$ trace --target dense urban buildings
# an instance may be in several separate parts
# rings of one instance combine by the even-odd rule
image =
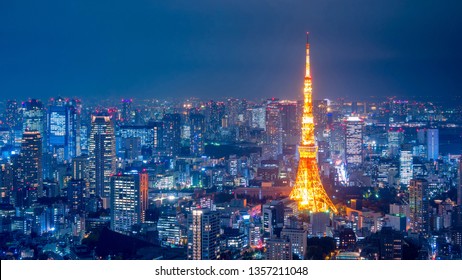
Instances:
[[[223,259],[260,259],[283,260],[306,259],[371,259],[375,260],[420,259],[461,259],[462,233],[462,107],[421,100],[402,100],[396,97],[364,100],[327,99],[317,100],[317,93],[312,91],[309,49],[307,44],[304,95],[297,100],[266,98],[259,100],[232,98],[202,100],[198,98],[101,100],[96,104],[75,98],[59,97],[47,100],[5,100],[0,116],[0,259],[181,259],[200,260]]]

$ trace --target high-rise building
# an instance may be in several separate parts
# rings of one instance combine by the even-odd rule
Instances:
[[[203,115],[199,114],[191,114],[190,117],[190,151],[193,156],[202,156],[204,153],[204,144],[205,122],[205,118]]]
[[[188,247],[187,251],[188,259],[197,260],[211,260],[220,258],[220,242],[219,244],[220,228],[219,224],[220,222],[218,212],[207,209],[194,209],[188,216]]]
[[[345,149],[345,153],[347,166],[357,166],[363,163],[363,159],[362,147],[363,143],[363,123],[361,119],[357,117],[348,117],[346,120]]]
[[[294,145],[298,144],[299,140],[299,124],[297,121],[297,101],[282,100],[278,102],[280,110],[281,118],[281,127],[283,135],[282,138],[283,144],[287,145],[290,144]]]
[[[400,153],[400,184],[405,185],[407,186],[412,178],[413,178],[413,161],[412,146],[408,145],[403,145],[401,150]]]
[[[401,129],[395,130],[389,130],[387,134],[388,134],[388,152],[389,156],[393,157],[399,154],[401,144],[403,143],[404,137],[404,130],[400,128]]]
[[[19,109],[16,100],[8,100],[6,106],[6,110],[5,114],[6,114],[5,118],[5,122],[10,128],[14,128],[21,124],[21,118]]]
[[[17,191],[22,194],[22,199],[28,200],[23,206],[29,206],[39,198],[43,196],[42,160],[42,137],[38,131],[24,131],[21,149],[19,157],[18,166],[19,181],[16,187]],[[21,205],[20,199],[18,199],[18,205]]]
[[[435,128],[431,129],[427,129],[426,134],[427,132],[427,159],[430,160],[436,160],[438,159],[439,151],[439,130]]]
[[[322,131],[327,125],[328,100],[324,99],[325,100],[314,100],[313,105],[313,113],[315,125],[315,130],[317,130]]]
[[[77,111],[70,100],[59,97],[51,100],[52,104],[49,106],[47,114],[47,122],[48,150],[57,156],[58,163],[62,163],[64,161],[68,161],[77,155],[77,139],[80,138],[80,125],[77,123],[81,120],[78,116]]]
[[[78,180],[87,180],[88,182],[89,176],[89,160],[87,156],[83,155],[84,156],[75,157],[72,161],[72,178]]]
[[[164,211],[160,216],[157,224],[157,228],[159,233],[159,240],[162,246],[172,247],[176,246],[180,246],[183,238],[183,234],[177,215],[176,211]]]
[[[411,179],[409,187],[409,197],[410,219],[410,227],[412,232],[417,233],[422,233],[425,237],[429,232],[429,208],[428,185],[428,181],[424,179]]]
[[[69,210],[73,213],[78,214],[83,212],[85,208],[85,201],[87,186],[88,182],[84,180],[80,179],[73,179],[68,181],[67,186],[67,191]]]
[[[266,129],[267,139],[266,143],[270,146],[270,158],[276,159],[282,152],[283,137],[282,124],[282,120],[281,111],[277,102],[278,101],[269,101],[266,107]]]
[[[133,225],[140,223],[142,221],[143,213],[143,203],[142,195],[146,196],[147,189],[142,191],[142,181],[144,178],[137,173],[132,174],[118,174],[111,177],[111,228],[115,231],[122,233],[129,233],[131,230]]]
[[[152,142],[152,155],[155,156],[159,156],[165,153],[165,149],[163,140],[164,136],[164,134],[163,130],[164,126],[163,122],[153,122],[147,125],[153,128]]]
[[[219,133],[219,130],[222,126],[222,120],[225,114],[225,106],[223,102],[219,102],[215,101],[212,100],[207,103],[208,115],[207,117],[209,126],[207,130],[208,136],[212,139],[216,138]]]
[[[122,109],[120,119],[121,122],[126,124],[130,124],[132,121],[132,99],[122,99],[121,104],[122,102]]]
[[[265,108],[263,107],[256,107],[251,109],[251,127],[253,128],[257,128],[261,129],[266,130],[266,115]]]
[[[110,178],[112,174],[115,174],[116,170],[115,143],[114,126],[109,116],[98,116],[92,115],[91,120],[91,130],[89,142],[89,171],[90,191],[89,195],[92,197],[110,198]]]
[[[45,111],[42,102],[35,99],[32,99],[22,103],[23,119],[23,132],[28,131],[38,131],[42,138],[45,134]],[[42,151],[46,146],[46,141],[42,140]]]
[[[270,202],[265,204],[264,204],[262,208],[263,222],[263,228],[266,234],[267,233],[269,238],[275,238],[280,236],[280,232],[284,224],[284,205],[282,201],[274,200]]]
[[[9,204],[12,202],[11,199],[12,192],[14,185],[14,172],[13,167],[11,163],[6,162],[4,163],[0,163],[0,202]]]
[[[164,135],[163,142],[168,156],[174,157],[179,155],[181,147],[181,114],[165,114],[163,119],[164,125]]]

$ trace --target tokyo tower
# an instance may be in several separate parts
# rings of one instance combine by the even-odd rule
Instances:
[[[318,147],[316,146],[314,134],[314,125],[312,101],[312,80],[310,70],[310,58],[308,36],[307,32],[306,55],[306,71],[304,81],[304,104],[302,122],[302,135],[300,144],[298,149],[300,157],[295,185],[290,194],[290,198],[298,202],[298,209],[316,213],[332,211],[337,214],[337,210],[325,191],[321,181],[316,160]]]

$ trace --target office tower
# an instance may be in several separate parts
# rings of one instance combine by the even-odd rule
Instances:
[[[363,122],[360,118],[356,117],[349,117],[346,119],[345,144],[345,154],[347,166],[357,166],[362,164],[363,158],[362,152],[363,136]]]
[[[133,113],[132,108],[132,99],[122,99],[121,101],[122,105],[122,109],[120,117],[120,121],[125,124],[130,124],[132,121],[132,117]]]
[[[164,125],[164,137],[163,141],[168,156],[173,157],[178,156],[181,148],[181,114],[165,114],[163,119]]]
[[[28,131],[38,131],[43,139],[43,137],[45,134],[45,111],[42,102],[35,99],[31,99],[22,103],[23,119],[23,132]],[[46,141],[42,140],[42,151],[46,146]]]
[[[269,157],[275,159],[282,153],[282,149],[283,139],[281,111],[279,107],[277,102],[273,101],[269,101],[266,107],[266,133],[267,137],[266,142],[269,146]]]
[[[111,177],[111,229],[118,232],[127,234],[131,232],[132,226],[141,222],[143,214],[142,205],[142,190],[141,177],[137,172],[132,174],[118,174]]]
[[[207,117],[209,126],[207,130],[209,138],[213,139],[216,138],[220,131],[219,131],[222,126],[222,120],[225,114],[225,106],[223,102],[217,102],[212,100],[207,103],[208,119]]]
[[[297,121],[297,101],[282,100],[277,103],[280,109],[281,120],[282,140],[284,145],[294,145],[298,144],[299,140],[299,124]]]
[[[324,99],[326,100],[314,100],[313,103],[313,113],[315,125],[315,130],[320,131],[327,127],[327,118],[328,100]]]
[[[89,152],[88,148],[89,150],[88,144],[89,146],[89,141],[88,126],[86,125],[81,125],[80,128],[80,137],[79,141],[80,145],[77,147],[80,147],[80,150],[78,155],[84,154],[88,154]]]
[[[80,138],[80,132],[78,123],[80,119],[78,118],[76,109],[68,99],[59,97],[51,100],[52,104],[49,106],[47,114],[47,122],[48,150],[57,156],[58,164],[69,160],[77,155],[77,138]]]
[[[183,245],[181,244],[183,236],[182,230],[180,224],[178,220],[176,211],[172,210],[168,211],[161,212],[157,225],[159,236],[159,240],[162,246],[173,247]]]
[[[89,165],[90,197],[95,197],[110,198],[110,176],[116,172],[115,141],[114,129],[113,124],[109,116],[99,116],[91,115],[91,131],[89,141]]]
[[[390,129],[387,134],[388,142],[388,153],[390,157],[394,157],[394,156],[398,155],[399,151],[400,151],[400,147],[404,140],[404,130],[400,128],[401,129],[395,130]]]
[[[10,128],[6,127],[0,127],[0,149],[13,143],[11,138],[12,136]]]
[[[312,100],[312,81],[310,69],[310,63],[309,44],[307,41],[306,48],[306,69],[304,83],[304,99],[302,123],[301,131],[302,133],[301,141],[298,149],[300,157],[298,167],[295,185],[290,195],[290,199],[297,201],[299,210],[308,210],[312,212],[325,212],[331,210],[336,214],[337,211],[324,189],[321,181],[317,164],[317,147],[315,142]]]
[[[265,204],[264,204],[262,209],[263,219],[263,227],[264,231],[268,234],[269,238],[275,238],[280,236],[280,232],[284,224],[284,205],[282,201],[274,200],[270,202]]]
[[[207,209],[194,209],[188,216],[188,247],[187,251],[188,259],[197,260],[211,260],[220,258],[220,246],[219,242],[220,230],[220,221],[218,212]]]
[[[284,228],[281,232],[281,237],[282,239],[286,239],[290,241],[292,249],[292,253],[298,256],[300,260],[301,259],[304,259],[307,247],[307,230],[302,228]]]
[[[251,113],[250,126],[253,128],[257,128],[261,129],[266,130],[266,111],[264,107],[255,107],[251,109]]]
[[[78,214],[84,212],[85,208],[85,201],[87,186],[88,182],[82,179],[72,179],[68,181],[67,186],[67,195],[68,199],[69,211],[75,214]]]
[[[19,109],[16,100],[8,100],[6,106],[5,118],[5,122],[10,128],[14,128],[21,124],[21,118]]]
[[[6,203],[10,204],[12,201],[11,197],[13,188],[14,176],[14,172],[12,163],[7,162],[4,162],[0,163],[0,203]]]
[[[429,206],[428,189],[428,181],[424,179],[411,179],[409,187],[409,197],[410,219],[410,227],[412,232],[416,233],[420,233],[424,235],[428,235],[429,231],[429,215],[428,211]]]
[[[427,129],[426,134],[427,132],[427,159],[430,160],[436,160],[438,159],[439,151],[439,130],[437,129]]]
[[[37,198],[43,196],[42,161],[42,137],[38,131],[25,131],[23,134],[22,144],[18,162],[18,167],[19,181],[16,188],[21,190],[24,195],[23,199],[27,201],[23,206],[29,206],[38,199]],[[21,202],[18,201],[20,206]]]
[[[89,176],[89,161],[88,156],[84,155],[83,156],[75,157],[72,161],[72,178],[78,180],[87,180],[88,182]]]
[[[292,246],[291,242],[287,239],[271,239],[266,242],[266,247],[267,249],[265,258],[268,260],[291,260],[293,259],[292,250]]]
[[[400,153],[400,184],[407,186],[412,178],[413,178],[413,163],[412,146],[408,145],[403,145],[401,150]]]
[[[202,156],[204,153],[204,144],[205,122],[205,118],[203,115],[199,114],[191,114],[190,117],[190,149],[191,155],[196,156]]]
[[[165,149],[163,140],[164,134],[163,130],[164,126],[163,122],[153,122],[147,125],[152,128],[152,132],[153,130],[152,137],[152,155],[155,156],[159,156],[165,153]]]

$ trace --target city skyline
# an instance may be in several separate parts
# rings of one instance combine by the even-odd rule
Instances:
[[[457,1],[447,2],[443,5],[426,0],[417,5],[410,3],[384,3],[329,1],[318,3],[270,1],[266,2],[216,3],[208,1],[194,4],[183,1],[156,3],[145,1],[127,6],[120,2],[102,3],[77,3],[53,1],[47,4],[16,5],[9,1],[1,11],[0,76],[0,97],[5,98],[13,96],[23,99],[32,98],[47,99],[52,96],[78,96],[85,99],[104,97],[164,98],[170,96],[216,99],[223,96],[244,97],[273,97],[295,99],[301,97],[301,88],[303,64],[298,58],[304,51],[299,47],[304,40],[304,31],[310,31],[312,40],[317,43],[313,46],[313,75],[316,79],[314,99],[343,97],[347,99],[394,96],[409,98],[413,96],[430,97],[436,92],[447,100],[460,102],[461,86],[457,78],[457,66],[461,61],[459,36],[462,24],[456,12],[462,5]]]
[[[34,87],[29,78],[34,72],[44,86],[33,91],[34,98],[24,98],[18,93],[1,99],[0,114],[0,260],[377,260],[462,260],[462,113],[458,83],[452,68],[460,56],[450,52],[457,44],[435,44],[435,40],[416,40],[427,15],[439,15],[448,8],[423,1],[416,17],[406,17],[417,8],[408,4],[366,4],[361,0],[347,4],[334,0],[319,4],[310,4],[310,21],[299,21],[306,11],[294,1],[249,2],[245,9],[240,3],[219,3],[172,5],[178,2],[156,3],[147,0],[132,6],[58,2],[49,12],[66,10],[32,26],[38,29],[51,23],[50,38],[34,34],[36,40],[50,43],[50,49],[30,49],[29,56],[22,56],[29,66],[22,75],[22,85],[14,82],[15,71],[7,71],[5,87]],[[74,94],[63,92],[47,97],[40,91],[50,85],[50,79],[57,80],[55,86],[72,87]],[[295,32],[307,27],[304,56],[293,47]],[[37,11],[20,24],[26,31],[49,5],[33,6]],[[308,275],[307,266],[281,271],[280,275]],[[344,22],[358,28],[351,32],[338,33],[337,27]],[[387,93],[390,89],[418,92],[419,97]],[[300,88],[295,95],[274,96],[282,87],[289,92],[291,87]],[[12,57],[7,56],[4,70],[22,66]],[[454,18],[448,17],[433,20],[435,31],[440,23],[455,23]],[[52,49],[64,43],[54,38],[77,44],[57,52]],[[2,45],[11,47],[25,38],[19,35]],[[454,26],[437,35],[440,40],[458,28]],[[78,92],[93,87],[104,87],[100,93]],[[154,45],[143,44],[152,39],[150,31],[160,36]],[[317,28],[316,24],[334,19],[332,26]],[[275,31],[298,27],[267,40]],[[305,66],[301,70],[291,61],[292,55]],[[9,53],[19,55],[24,49],[9,49]],[[175,29],[182,24],[188,27],[183,33]],[[230,43],[225,46],[213,43],[225,39]],[[142,83],[147,94],[138,98]],[[158,92],[161,87],[168,89],[166,97]],[[63,25],[53,25],[56,18],[63,19]],[[324,96],[327,87],[331,88],[333,96]],[[227,31],[224,37],[217,36],[221,28]],[[241,21],[240,14],[255,16]],[[148,29],[154,23],[165,23],[157,28]],[[61,38],[63,30],[75,33]],[[218,96],[214,85],[221,80]],[[283,67],[275,53],[287,62]],[[180,44],[163,48],[178,39]],[[248,8],[261,8],[256,15]],[[367,45],[375,40],[386,44]],[[375,19],[371,24],[364,24],[367,18]],[[384,39],[406,37],[405,41]],[[100,58],[93,55],[110,50]],[[142,8],[138,18],[132,13]],[[153,11],[163,16],[151,18]],[[249,45],[240,43],[244,35]],[[72,21],[82,17],[89,22]],[[261,32],[255,32],[261,26],[268,27]],[[375,97],[365,96],[373,89]],[[266,17],[275,21],[260,22]],[[79,87],[73,87],[79,77]]]

